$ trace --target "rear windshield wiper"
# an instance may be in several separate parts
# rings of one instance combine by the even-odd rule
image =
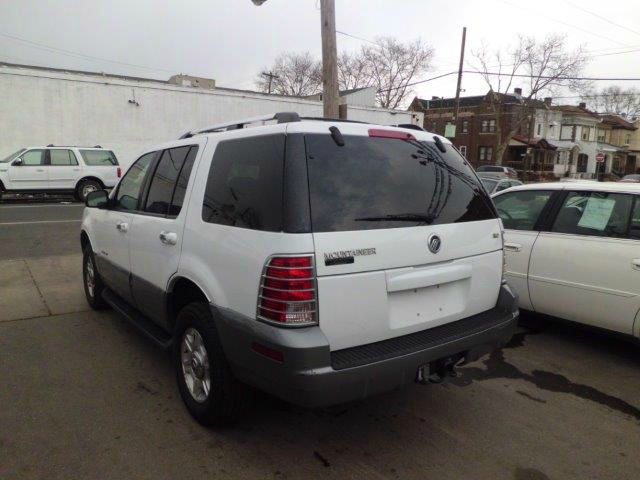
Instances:
[[[438,217],[435,215],[413,214],[408,213],[406,214],[391,214],[382,216],[378,216],[364,217],[353,219],[356,221],[409,221],[422,222],[426,224],[430,224]]]

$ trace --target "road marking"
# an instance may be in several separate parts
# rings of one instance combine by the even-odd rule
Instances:
[[[39,224],[62,223],[80,223],[83,221],[81,220],[50,220],[46,221],[36,221],[14,222],[0,222],[0,225],[18,225],[35,224]]]

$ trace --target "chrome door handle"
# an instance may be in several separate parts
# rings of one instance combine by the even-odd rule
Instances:
[[[116,226],[117,229],[121,232],[125,233],[127,232],[129,227],[128,223],[124,222],[118,222]]]
[[[177,243],[178,237],[176,233],[174,232],[163,231],[159,233],[159,238],[161,242],[167,245],[174,245]]]
[[[44,172],[44,169],[36,169],[36,172]]]
[[[635,258],[637,259],[633,259],[631,263],[632,263],[632,267],[635,269],[640,270],[640,258]]]
[[[80,168],[74,168],[73,171],[80,171]]]
[[[516,252],[520,252],[522,249],[522,245],[520,244],[509,242],[505,242],[504,245],[504,249],[510,251]]]

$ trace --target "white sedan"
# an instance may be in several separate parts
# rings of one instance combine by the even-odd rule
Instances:
[[[634,336],[640,338],[640,185],[631,183],[583,183],[550,183],[530,184],[512,188],[494,195],[493,199],[505,228],[506,279],[519,295],[519,305],[521,309],[533,311]]]

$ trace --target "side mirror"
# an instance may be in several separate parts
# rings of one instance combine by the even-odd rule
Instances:
[[[86,197],[85,202],[86,207],[93,208],[103,208],[103,209],[107,207],[109,201],[108,194],[105,190],[99,190],[88,193]]]
[[[23,164],[23,159],[21,158],[16,158],[12,163],[13,166],[22,166]]]

